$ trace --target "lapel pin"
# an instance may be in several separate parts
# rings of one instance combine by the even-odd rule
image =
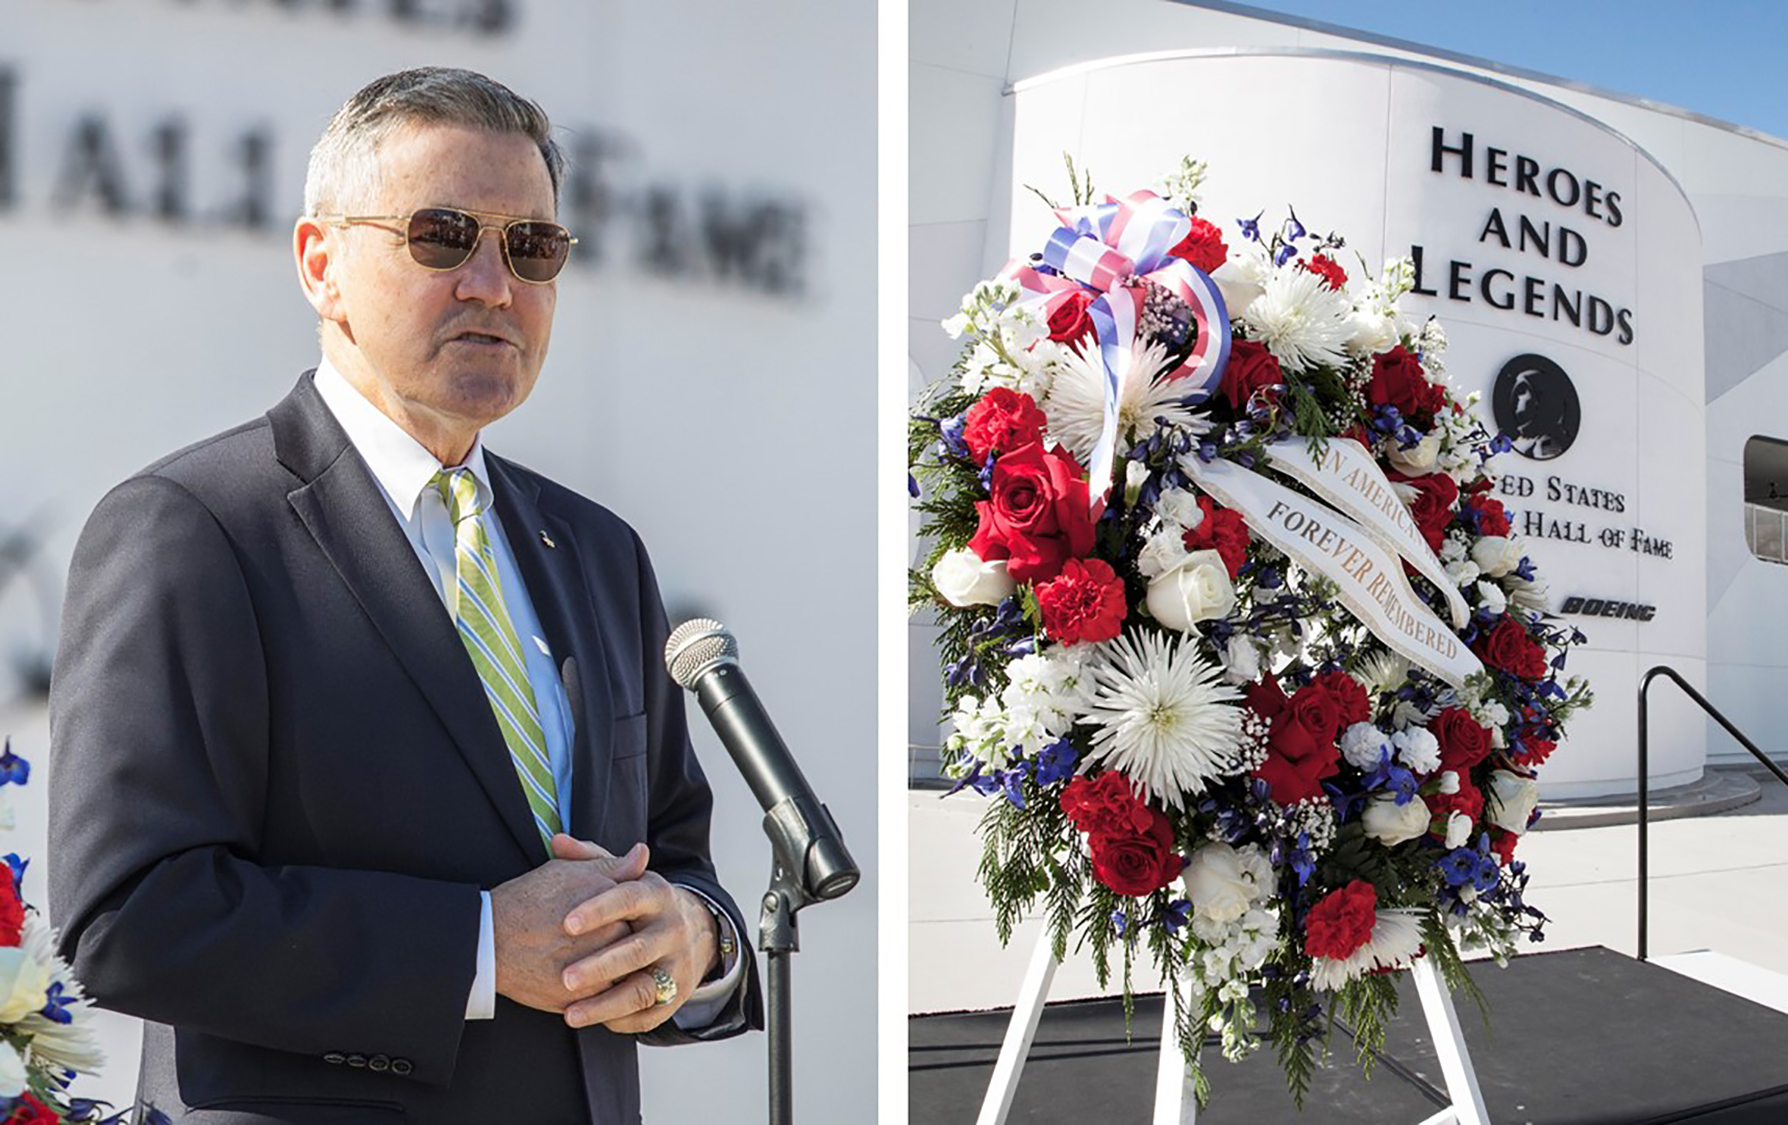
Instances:
[[[549,549],[556,549],[556,545],[553,539],[549,535],[544,529],[539,532],[539,537],[542,543]]]

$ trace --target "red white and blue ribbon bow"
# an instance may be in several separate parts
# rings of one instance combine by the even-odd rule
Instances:
[[[1209,276],[1170,252],[1191,231],[1191,219],[1152,192],[1143,189],[1123,201],[1107,195],[1105,203],[1055,211],[1060,222],[1040,254],[1050,272],[1016,262],[1007,271],[1041,305],[1044,321],[1075,292],[1086,291],[1096,295],[1088,306],[1105,376],[1103,429],[1089,464],[1090,497],[1095,509],[1102,504],[1111,482],[1122,385],[1136,341],[1136,327],[1148,288],[1141,281],[1157,283],[1188,304],[1196,327],[1196,341],[1185,361],[1166,377],[1187,380],[1186,400],[1195,405],[1216,391],[1232,345],[1228,316],[1217,287]]]

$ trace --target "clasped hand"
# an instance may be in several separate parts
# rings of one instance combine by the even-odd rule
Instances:
[[[640,842],[621,857],[561,833],[552,840],[553,860],[492,890],[491,901],[496,960],[496,991],[514,1001],[542,1010],[561,1013],[572,1028],[600,1024],[623,1034],[646,1032],[672,1017],[718,960],[717,921],[691,891],[672,885],[647,868],[648,848]],[[675,986],[674,999],[661,1005],[653,967],[668,973]]]

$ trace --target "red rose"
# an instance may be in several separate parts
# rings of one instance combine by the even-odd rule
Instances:
[[[1283,385],[1284,379],[1279,363],[1263,345],[1249,340],[1232,340],[1230,355],[1224,367],[1218,392],[1237,411],[1245,410],[1252,394],[1266,388],[1265,401],[1275,401],[1277,392],[1272,389]]]
[[[1305,270],[1319,275],[1332,290],[1341,291],[1345,286],[1347,278],[1342,267],[1332,259],[1322,254],[1317,254],[1306,260],[1300,258],[1298,265]]]
[[[1482,816],[1484,800],[1482,793],[1466,774],[1459,774],[1459,790],[1452,794],[1435,793],[1422,795],[1433,820],[1438,823],[1430,830],[1444,836],[1448,818],[1453,811],[1463,813],[1475,824]]]
[[[1406,421],[1420,429],[1427,429],[1432,425],[1434,414],[1444,402],[1444,391],[1429,382],[1418,359],[1400,346],[1374,356],[1372,377],[1366,388],[1367,402],[1373,406],[1390,405],[1395,407]]]
[[[1215,225],[1195,215],[1191,220],[1191,228],[1187,235],[1169,251],[1172,256],[1184,259],[1197,269],[1208,274],[1220,267],[1226,259],[1227,251],[1220,229]]]
[[[1487,664],[1530,681],[1542,679],[1546,673],[1547,664],[1543,647],[1531,638],[1525,626],[1511,616],[1505,614],[1491,631],[1481,635],[1472,650]]]
[[[983,464],[990,453],[1009,451],[1041,440],[1041,433],[1048,420],[1030,395],[1004,388],[996,388],[989,392],[967,410],[962,437],[977,464]]]
[[[1342,730],[1356,723],[1369,721],[1371,712],[1370,701],[1364,688],[1343,671],[1334,670],[1317,675],[1311,683],[1327,691],[1334,699],[1340,712],[1340,726]]]
[[[1307,917],[1305,948],[1310,957],[1327,957],[1339,960],[1349,957],[1370,940],[1376,921],[1376,890],[1372,883],[1356,879],[1327,895],[1312,907]]]
[[[1246,560],[1248,533],[1245,523],[1240,515],[1232,510],[1217,506],[1208,496],[1201,495],[1197,498],[1203,517],[1198,526],[1185,532],[1182,538],[1187,549],[1191,551],[1215,549],[1223,561],[1231,579],[1235,579]]]
[[[1319,687],[1308,686],[1288,700],[1271,673],[1247,690],[1246,705],[1269,722],[1268,758],[1253,774],[1269,783],[1272,800],[1286,806],[1305,798],[1323,796],[1320,780],[1339,773],[1339,750],[1334,741],[1340,713],[1333,696]]]
[[[58,1125],[61,1119],[53,1110],[27,1091],[21,1094],[15,1103],[10,1114],[5,1118],[3,1125]]]
[[[1095,834],[1090,838],[1090,858],[1095,878],[1118,894],[1129,896],[1145,895],[1171,884],[1182,872],[1184,865],[1179,855],[1173,851],[1173,832],[1167,816],[1158,810],[1148,809],[1150,823],[1143,832]]]
[[[1492,827],[1490,831],[1491,846],[1497,855],[1502,866],[1506,867],[1513,861],[1515,849],[1519,841],[1520,837],[1513,833],[1499,828]]]
[[[1004,453],[993,465],[989,500],[977,502],[980,524],[969,546],[983,561],[1008,560],[1008,574],[1017,582],[1040,581],[1055,577],[1068,558],[1088,555],[1094,542],[1094,524],[1089,507],[1089,490],[1077,461],[1060,451],[1045,452],[1038,442]]]
[[[1453,520],[1455,504],[1458,498],[1458,487],[1452,477],[1444,473],[1435,473],[1414,477],[1404,475],[1395,471],[1386,471],[1387,479],[1408,484],[1417,490],[1417,496],[1411,507],[1411,516],[1430,549],[1438,552],[1444,541],[1446,528]]]
[[[1058,801],[1070,821],[1081,832],[1091,834],[1132,834],[1146,831],[1151,823],[1148,807],[1136,797],[1127,778],[1117,771],[1109,770],[1090,781],[1084,774],[1073,777],[1064,788]]]
[[[10,872],[0,874],[0,947],[18,947],[21,943],[25,912]]]
[[[1442,770],[1454,770],[1463,777],[1488,756],[1492,748],[1491,733],[1470,716],[1468,711],[1458,708],[1445,708],[1432,722],[1429,729],[1439,743]]]
[[[1065,645],[1086,641],[1098,643],[1118,636],[1127,608],[1124,585],[1107,563],[1099,559],[1075,560],[1065,562],[1057,578],[1036,585],[1035,591],[1047,636]]]
[[[1498,499],[1475,493],[1467,503],[1477,514],[1477,523],[1478,533],[1483,536],[1509,536],[1511,525],[1503,505]]]
[[[1077,349],[1080,339],[1094,331],[1094,324],[1088,311],[1093,298],[1086,290],[1075,290],[1068,293],[1051,311],[1048,318],[1049,338],[1053,341],[1069,344]]]

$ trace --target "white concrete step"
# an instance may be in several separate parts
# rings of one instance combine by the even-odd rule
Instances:
[[[1653,963],[1737,996],[1788,1014],[1788,975],[1766,969],[1714,951],[1698,950],[1650,957]]]

